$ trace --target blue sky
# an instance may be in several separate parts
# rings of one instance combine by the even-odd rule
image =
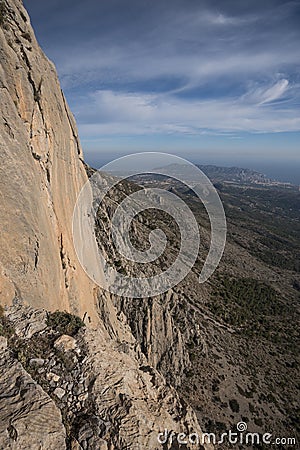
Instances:
[[[279,164],[283,161],[293,166],[300,163],[299,145],[300,141],[300,1],[254,0],[249,1],[237,0],[207,1],[197,0],[97,0],[55,0],[44,2],[37,0],[24,0],[37,36],[45,52],[56,64],[63,88],[78,124],[82,144],[88,160],[97,163],[134,151],[168,151],[201,162],[261,162],[272,161]]]

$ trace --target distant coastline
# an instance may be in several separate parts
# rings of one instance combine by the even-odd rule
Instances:
[[[247,161],[227,160],[217,159],[211,160],[208,158],[204,158],[203,160],[192,158],[187,155],[186,158],[195,164],[204,165],[210,165],[228,168],[229,167],[238,167],[242,169],[248,169],[256,171],[271,179],[284,183],[290,183],[300,187],[300,161],[289,162],[281,161]],[[105,155],[105,159],[101,154],[101,159],[93,155],[87,153],[85,159],[90,166],[97,169],[108,163],[110,161],[121,156],[121,154],[119,154],[108,156]]]
[[[267,163],[262,163],[252,164],[249,168],[259,171],[263,173],[267,176],[281,182],[285,182],[300,186],[300,162],[298,163],[271,162]]]

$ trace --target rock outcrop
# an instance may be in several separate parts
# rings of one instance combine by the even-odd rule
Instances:
[[[17,360],[13,358],[11,352],[7,347],[7,341],[5,337],[0,336],[0,374],[1,379],[0,388],[0,448],[8,450],[12,449],[54,450],[66,448],[66,433],[62,421],[61,412],[54,402],[31,377]]]
[[[46,314],[45,310],[37,310],[19,305],[7,308],[0,322],[2,333],[8,337],[0,337],[0,350],[1,354],[0,373],[1,386],[0,391],[0,448],[25,449],[45,448],[112,449],[127,449],[191,448],[204,448],[208,450],[211,446],[178,445],[175,437],[162,448],[158,440],[159,434],[167,430],[177,436],[182,433],[188,436],[196,433],[200,441],[202,434],[193,410],[180,399],[176,391],[168,385],[158,371],[152,368],[125,324],[118,329],[118,339],[113,341],[103,325],[94,330],[83,326],[70,315],[63,313]],[[35,330],[28,333],[31,323],[35,322]],[[71,332],[72,336],[63,333]]]

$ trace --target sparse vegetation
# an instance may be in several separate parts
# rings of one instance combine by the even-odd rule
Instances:
[[[264,320],[263,316],[268,315],[275,315],[282,313],[283,307],[279,299],[278,293],[270,286],[264,283],[251,278],[232,278],[225,275],[219,282],[215,288],[209,306],[210,310],[221,319],[225,322],[231,325],[238,326],[250,325],[259,320]]]
[[[51,336],[47,334],[48,335],[41,335],[33,336],[30,340],[25,340],[20,338],[15,335],[11,337],[10,342],[10,347],[12,350],[16,359],[21,363],[26,370],[33,375],[35,374],[36,368],[29,365],[30,359],[35,358],[46,358],[52,350],[54,339],[55,341],[55,336]]]
[[[270,239],[260,239],[258,243],[253,244],[249,247],[249,251],[251,254],[267,264],[271,266],[278,267],[285,270],[289,270],[297,272],[300,272],[300,261],[298,253],[289,247],[288,243],[281,243],[281,245],[278,244],[278,241]]]
[[[65,311],[64,312],[60,311],[56,311],[52,313],[48,313],[47,324],[51,328],[61,334],[65,334],[73,336],[79,331],[79,329],[85,326],[84,322],[80,318]]]
[[[0,305],[0,336],[3,336],[7,338],[7,339],[11,337],[13,335],[14,331],[14,330],[11,324],[7,318],[6,318],[4,313],[4,309],[2,305]]]

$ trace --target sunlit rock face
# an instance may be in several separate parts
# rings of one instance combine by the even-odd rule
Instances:
[[[95,319],[93,286],[77,261],[72,242],[72,214],[77,196],[87,177],[82,161],[82,153],[74,120],[61,90],[54,65],[44,55],[35,38],[28,15],[19,0],[11,0],[0,4],[2,9],[0,32],[0,181],[0,230],[0,302],[9,304],[14,297],[20,297],[33,306],[70,310],[82,316],[86,312]]]

